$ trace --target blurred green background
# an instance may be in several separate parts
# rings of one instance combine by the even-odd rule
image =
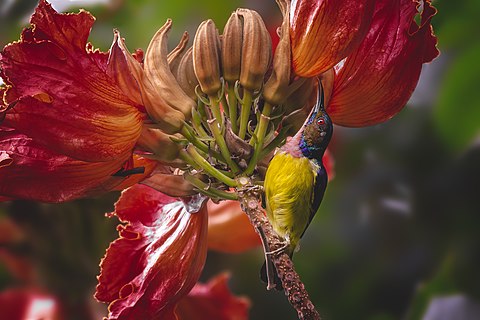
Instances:
[[[391,121],[370,128],[354,129],[336,128],[331,148],[335,161],[336,177],[329,185],[321,211],[305,235],[300,252],[295,255],[296,266],[310,293],[313,301],[326,319],[359,319],[388,320],[393,319],[457,320],[480,319],[480,114],[480,0],[453,1],[440,0],[433,2],[439,11],[433,22],[442,55],[425,67],[418,87],[407,107]],[[97,199],[83,200],[57,206],[22,201],[0,204],[0,221],[8,219],[15,221],[20,228],[19,242],[6,248],[0,241],[0,250],[8,249],[25,258],[33,269],[34,276],[15,276],[5,264],[0,264],[0,291],[33,281],[59,296],[72,311],[71,319],[86,319],[78,310],[91,307],[90,297],[94,289],[99,260],[109,242],[116,237],[115,221],[104,218],[103,214],[111,210],[117,195],[111,194]],[[197,25],[204,19],[213,18],[220,30],[235,7],[243,6],[257,9],[269,25],[277,24],[279,14],[273,0],[251,1],[178,0],[172,1],[140,0],[111,0],[92,4],[87,1],[56,1],[59,9],[86,8],[98,18],[90,37],[95,46],[107,51],[111,43],[113,27],[120,30],[130,49],[146,48],[151,37],[167,18],[175,20],[171,37],[172,47],[185,29],[193,36]],[[206,280],[220,271],[232,270],[231,286],[235,293],[248,296],[252,299],[251,319],[296,319],[295,314],[282,293],[268,292],[258,278],[258,270],[263,256],[259,249],[239,255],[228,255],[210,252],[202,279]],[[29,0],[0,0],[0,46],[17,39],[36,3]],[[106,311],[97,305],[97,313]]]

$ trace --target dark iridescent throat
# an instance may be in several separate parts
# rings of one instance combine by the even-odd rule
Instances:
[[[324,106],[324,102],[323,89],[319,80],[317,103],[303,128],[299,146],[301,151],[304,156],[310,159],[315,159],[320,163],[333,134],[333,126],[330,118],[326,112]]]

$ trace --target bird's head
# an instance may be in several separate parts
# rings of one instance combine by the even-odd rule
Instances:
[[[333,132],[333,124],[324,107],[324,99],[323,88],[320,81],[318,83],[318,95],[316,104],[303,128],[299,146],[304,156],[311,159],[321,160],[326,149],[331,139]]]

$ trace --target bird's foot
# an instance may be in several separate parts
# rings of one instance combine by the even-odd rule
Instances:
[[[290,243],[288,240],[286,240],[280,244],[282,244],[282,246],[274,250],[267,252],[266,251],[266,255],[277,255],[277,254],[285,252],[288,247],[289,247]]]

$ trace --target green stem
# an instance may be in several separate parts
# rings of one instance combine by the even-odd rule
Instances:
[[[215,158],[220,161],[225,162],[225,160],[221,154],[216,151],[211,149],[208,145],[205,144],[196,137],[192,131],[193,130],[189,125],[185,124],[184,125],[181,130],[181,134],[191,143],[200,150],[205,153],[211,155]]]
[[[234,88],[234,84],[232,83],[228,83],[228,87],[227,91],[228,97],[229,115],[232,127],[233,132],[236,134],[238,133],[237,114],[237,100],[235,94]]]
[[[223,120],[222,113],[219,106],[219,102],[218,98],[213,96],[209,96],[210,104],[210,108],[212,112],[213,118],[217,120],[218,122],[223,124]]]
[[[201,138],[208,138],[209,136],[208,134],[203,127],[202,122],[201,116],[199,112],[195,110],[192,110],[192,124],[195,130]]]
[[[256,141],[254,151],[249,163],[245,171],[245,175],[251,175],[255,169],[261,152],[263,148],[264,138],[265,140],[265,135],[269,122],[269,116],[273,108],[271,104],[267,102],[265,102],[264,106],[256,132]],[[251,139],[250,142],[251,146],[254,142],[254,139]]]
[[[216,198],[228,200],[238,200],[238,197],[236,193],[232,193],[223,191],[213,188],[209,188],[209,185],[208,185],[196,177],[189,174],[185,174],[184,177],[187,181],[197,188],[199,192],[211,198]]]
[[[241,108],[240,123],[238,136],[242,139],[245,139],[248,123],[248,121],[250,116],[252,101],[253,101],[252,96],[252,92],[244,88],[244,92],[241,103],[242,104]]]
[[[269,117],[273,108],[271,104],[267,102],[265,102],[264,107],[262,111],[258,125],[255,130],[255,134],[257,138],[257,144],[258,146],[258,141],[262,140],[263,141],[265,136],[266,130],[267,130],[270,118]],[[254,139],[251,139],[249,143],[250,145],[254,145]]]
[[[209,120],[208,124],[217,144],[221,154],[225,160],[225,161],[234,174],[237,174],[240,170],[237,164],[232,160],[230,152],[227,146],[224,138],[220,130],[218,122],[216,119],[211,119],[213,120]]]
[[[203,101],[202,100],[198,100],[197,107],[197,109],[200,115],[203,122],[206,122],[207,118],[208,119],[206,110],[205,109],[205,105]]]
[[[234,179],[230,178],[219,171],[215,168],[206,160],[200,155],[193,145],[189,145],[187,148],[187,152],[191,157],[195,163],[211,176],[222,182],[228,186],[233,187],[237,186],[237,182]]]
[[[221,99],[221,103],[224,111],[227,117],[230,117],[229,108],[229,106],[226,98],[225,95],[222,95]]]

